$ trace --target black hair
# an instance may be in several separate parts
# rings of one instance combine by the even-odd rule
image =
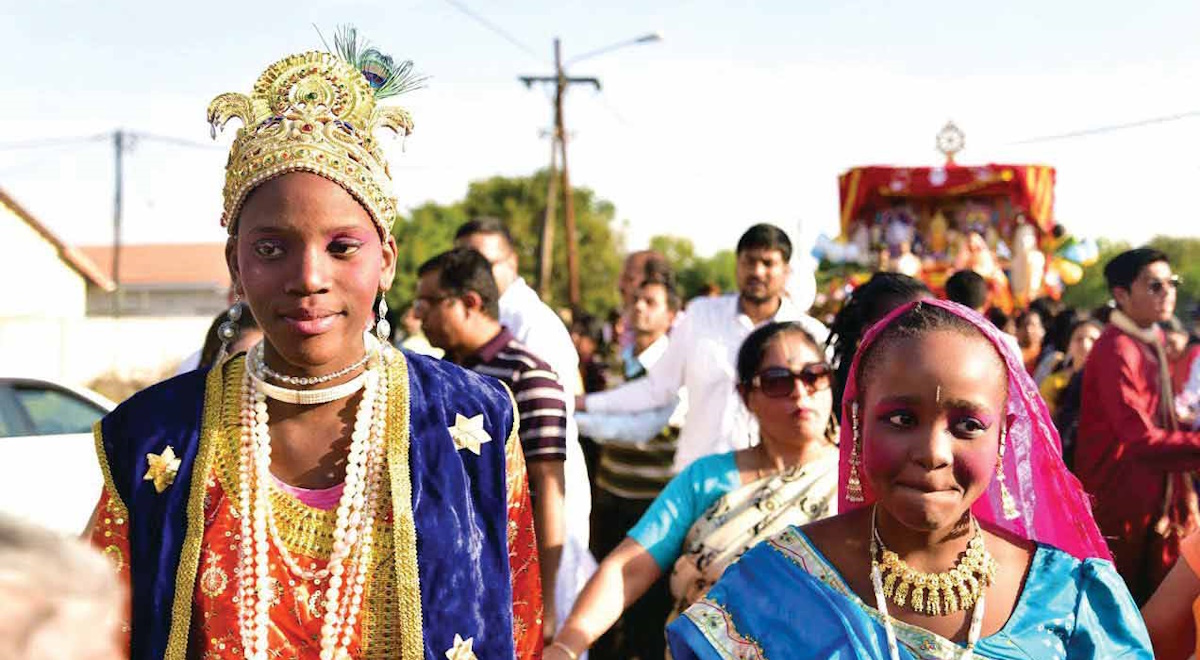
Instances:
[[[503,237],[510,250],[516,250],[516,243],[512,234],[504,222],[497,218],[489,216],[483,216],[471,220],[463,224],[457,229],[454,237],[455,241],[477,234],[493,234]]]
[[[1068,348],[1071,340],[1077,330],[1086,326],[1092,326],[1103,331],[1104,325],[1101,321],[1089,316],[1076,317],[1078,318],[1069,326],[1065,336],[1064,344],[1061,348],[1064,352]]]
[[[218,314],[212,321],[209,328],[199,357],[198,368],[209,367],[213,365],[223,343],[219,333],[220,326],[226,322],[233,320],[229,316],[229,309]],[[258,324],[247,304],[240,302],[235,304],[241,306],[241,314],[237,324],[239,332],[259,328]]]
[[[1046,329],[1046,343],[1061,351],[1065,351],[1069,345],[1071,336],[1075,328],[1083,321],[1090,320],[1073,308],[1066,308],[1054,316],[1050,321]]]
[[[1006,327],[1010,321],[1010,317],[1001,309],[997,307],[993,307],[988,309],[985,315],[988,321],[992,323],[996,328],[1002,331],[1006,331]]]
[[[1035,307],[1030,307],[1017,314],[1015,321],[1018,329],[1026,322],[1029,317],[1033,316],[1037,316],[1042,323],[1044,329],[1048,329],[1049,319],[1043,310]]]
[[[1165,253],[1156,249],[1147,247],[1142,247],[1125,251],[1112,258],[1104,267],[1104,275],[1108,287],[1111,292],[1118,288],[1129,290],[1135,280],[1146,266],[1159,262],[1169,263],[1169,258]]]
[[[489,261],[481,254],[472,248],[454,248],[433,257],[422,264],[417,271],[419,277],[435,272],[438,276],[438,286],[448,295],[460,297],[469,292],[474,292],[481,298],[483,311],[493,319],[499,319],[499,294]]]
[[[918,302],[909,309],[891,321],[859,357],[859,369],[857,377],[859,384],[867,382],[870,374],[883,354],[882,348],[899,342],[924,336],[933,332],[946,331],[978,339],[992,348],[991,353],[1007,372],[1003,357],[981,330],[968,320],[942,307]],[[1007,377],[1004,387],[1007,391]],[[860,384],[859,391],[864,388]]]
[[[770,250],[780,250],[784,263],[790,262],[792,254],[792,244],[786,233],[777,226],[765,223],[760,223],[751,227],[740,237],[736,247],[736,253],[740,255],[745,251],[753,249]]]
[[[926,285],[919,280],[899,273],[880,272],[874,274],[871,279],[854,290],[831,324],[827,345],[832,350],[832,360],[835,371],[833,390],[835,410],[840,410],[841,402],[855,352],[867,328],[901,305],[931,295]]]
[[[604,335],[604,320],[589,313],[581,311],[576,314],[571,327],[572,332],[581,336],[591,339],[595,345],[598,352],[602,352],[605,346]]]
[[[824,356],[818,341],[800,324],[796,322],[772,322],[758,328],[752,332],[743,342],[739,349],[736,363],[738,383],[745,386],[757,375],[767,348],[771,341],[782,334],[796,334],[820,356]]]
[[[677,288],[676,283],[669,270],[664,272],[647,272],[645,278],[639,286],[639,290],[650,285],[657,285],[662,286],[665,290],[667,307],[673,312],[678,312],[682,304],[682,300]]]
[[[981,310],[987,305],[989,296],[988,284],[984,278],[973,270],[966,269],[955,272],[945,281],[946,298],[975,310]]]

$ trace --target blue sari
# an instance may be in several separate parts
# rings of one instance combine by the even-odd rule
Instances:
[[[856,596],[833,567],[798,528],[792,527],[746,553],[701,600],[668,627],[668,639],[674,660],[743,660],[799,658],[818,660],[889,660],[886,633],[879,613]],[[1149,639],[1137,608],[1110,561],[1096,559],[1080,560],[1048,545],[1038,544],[1022,591],[1008,622],[997,633],[980,639],[973,652],[976,658],[995,660],[1027,660],[1031,658],[1127,658],[1153,660]],[[903,660],[944,660],[960,658],[965,649],[958,644],[916,626],[893,620]]]

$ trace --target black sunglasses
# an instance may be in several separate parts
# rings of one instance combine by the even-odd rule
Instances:
[[[793,395],[796,381],[802,382],[809,394],[829,388],[831,383],[832,369],[828,364],[821,362],[807,364],[797,372],[781,367],[771,367],[760,372],[749,381],[750,386],[759,388],[765,396],[772,398],[783,398]]]
[[[1182,282],[1181,278],[1176,275],[1164,280],[1155,279],[1148,282],[1148,289],[1151,294],[1156,295],[1161,295],[1168,287],[1173,290],[1177,290]]]

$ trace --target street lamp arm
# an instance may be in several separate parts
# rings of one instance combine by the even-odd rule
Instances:
[[[635,45],[653,43],[663,40],[663,36],[661,32],[656,31],[654,32],[645,34],[635,38],[619,42],[578,55],[568,60],[566,64],[572,64],[595,56],[622,48]]]

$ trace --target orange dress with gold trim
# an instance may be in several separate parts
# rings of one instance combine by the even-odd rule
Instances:
[[[235,397],[226,397],[221,436],[214,467],[207,477],[204,505],[204,533],[198,574],[194,590],[188,657],[210,660],[245,658],[238,623],[238,588],[240,524],[236,503],[239,424]],[[532,511],[523,455],[514,435],[506,444],[509,556],[513,594],[513,633],[518,659],[539,659],[542,651],[542,598]],[[377,521],[372,565],[350,653],[353,658],[397,658],[403,628],[396,593],[390,494],[384,489],[379,508],[383,517]],[[290,573],[272,539],[270,573],[274,585],[269,634],[270,657],[286,660],[317,658],[324,612],[322,579],[307,580]],[[323,567],[331,553],[334,512],[309,507],[290,494],[274,488],[271,494],[280,539],[300,565]],[[90,541],[114,561],[124,584],[129,582],[128,516],[120,500],[105,489],[96,508]],[[123,627],[128,649],[128,624]]]

